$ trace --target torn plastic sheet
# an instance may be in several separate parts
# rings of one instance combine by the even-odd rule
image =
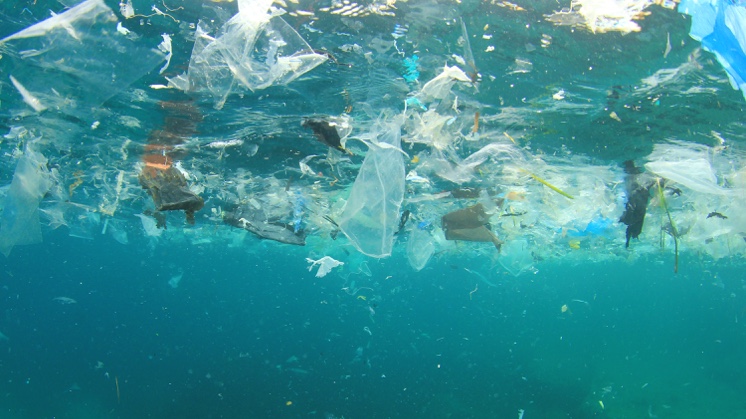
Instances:
[[[27,149],[22,157],[18,161],[11,185],[4,201],[2,214],[0,218],[0,251],[7,257],[14,246],[38,243],[42,241],[39,214],[39,204],[51,185],[48,171],[46,167],[47,160],[42,154]]]
[[[718,60],[726,71],[733,88],[741,91],[746,100],[746,5],[742,2],[735,2],[723,0],[682,0],[678,8],[679,12],[692,16],[692,22],[690,34],[692,38],[701,42],[704,49],[715,54]]]
[[[372,133],[371,137],[374,141],[369,142],[370,147],[355,181],[339,222],[340,228],[359,251],[369,256],[381,258],[391,254],[398,225],[401,205],[404,196],[405,178],[405,170],[403,156],[400,146],[401,142],[401,118],[397,118],[383,125],[379,133]]]
[[[34,98],[38,101],[37,106],[31,105],[37,112],[47,108],[84,118],[90,115],[91,109],[97,107],[164,61],[164,54],[157,49],[141,46],[117,30],[118,21],[112,10],[101,0],[87,0],[68,10],[0,40],[0,47],[8,51],[7,55],[12,61],[10,72],[16,80],[15,85],[20,85]]]
[[[300,35],[280,17],[275,9],[270,9],[271,0],[260,2],[239,2],[239,12],[222,25],[215,21],[200,20],[197,27],[196,38],[187,74],[169,80],[171,85],[180,89],[209,94],[217,100],[215,107],[220,110],[230,94],[242,86],[252,91],[266,88],[273,85],[285,85],[327,60],[327,56],[315,53]]]

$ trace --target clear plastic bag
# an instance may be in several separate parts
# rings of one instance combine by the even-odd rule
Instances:
[[[403,154],[400,148],[401,140],[400,132],[401,122],[400,117],[379,127],[380,131],[371,133],[368,152],[357,176],[339,222],[340,228],[360,252],[373,257],[385,257],[391,254],[399,219],[400,209],[404,194],[405,180],[405,170]]]

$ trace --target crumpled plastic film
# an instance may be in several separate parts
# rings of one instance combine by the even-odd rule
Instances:
[[[271,1],[254,2],[239,2],[239,12],[223,24],[200,19],[187,75],[169,79],[170,83],[179,89],[206,93],[216,98],[216,108],[221,109],[229,94],[242,86],[252,91],[266,88],[270,86],[287,84],[325,61],[328,56],[315,53],[302,37],[279,16],[277,9],[270,9]]]
[[[47,109],[56,109],[62,112],[80,117],[89,116],[91,109],[100,105],[164,61],[165,55],[157,49],[144,47],[117,30],[118,21],[112,10],[101,0],[87,0],[72,8],[0,40],[0,46],[8,51],[13,63],[9,71],[13,84],[29,105],[36,111]]]
[[[0,252],[8,256],[15,245],[24,245],[38,243],[42,241],[39,216],[39,204],[51,185],[48,171],[45,167],[48,160],[41,154],[27,149],[23,156],[18,161],[10,188],[6,196],[0,221]]]
[[[372,141],[368,152],[357,176],[339,222],[340,228],[359,251],[369,256],[381,258],[391,255],[399,219],[399,211],[404,196],[405,182],[405,170],[403,156],[401,149],[401,120],[397,118],[382,125],[380,133],[374,133],[376,141]]]

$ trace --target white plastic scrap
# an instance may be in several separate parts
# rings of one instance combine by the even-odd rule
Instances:
[[[41,112],[48,108],[40,102],[41,101],[24,87],[16,78],[10,75],[10,79],[12,83],[16,88],[21,95],[24,102],[34,109],[37,112]]]
[[[328,256],[325,256],[320,259],[314,260],[306,257],[306,261],[311,264],[308,268],[309,272],[317,265],[319,265],[318,271],[315,276],[318,277],[323,277],[327,275],[332,269],[338,266],[344,265],[344,263],[336,260]]]
[[[166,55],[166,62],[162,68],[160,69],[159,74],[162,74],[167,68],[170,64],[171,59],[173,54],[172,47],[172,40],[170,34],[162,34],[163,40],[158,46],[158,49]]]
[[[120,12],[125,19],[128,19],[134,17],[135,13],[131,0],[127,0],[127,2],[121,1],[119,4],[120,8]]]

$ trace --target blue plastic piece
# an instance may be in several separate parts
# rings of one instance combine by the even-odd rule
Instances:
[[[293,227],[294,233],[298,233],[302,229],[304,210],[306,204],[305,200],[300,192],[296,192],[296,197],[293,214]]]
[[[427,111],[427,107],[417,98],[415,97],[410,97],[406,99],[406,103],[408,107],[416,107],[422,110],[423,111]]]
[[[414,54],[411,58],[404,58],[403,62],[405,69],[405,73],[404,71],[403,78],[409,83],[413,83],[417,82],[420,74],[417,68],[417,64],[419,59],[418,55]]]
[[[742,0],[682,0],[678,7],[679,12],[692,16],[692,25],[690,29],[690,36],[696,40],[701,41],[703,48],[715,54],[718,60],[727,72],[733,89],[740,89],[746,99],[746,3]]]

